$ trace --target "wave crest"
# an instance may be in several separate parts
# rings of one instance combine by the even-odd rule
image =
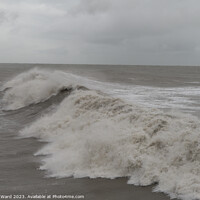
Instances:
[[[2,88],[4,91],[4,95],[2,101],[4,105],[4,108],[8,110],[13,110],[21,108],[26,106],[44,101],[52,96],[57,94],[60,91],[66,88],[70,88],[72,85],[65,77],[66,73],[58,71],[53,71],[43,70],[36,68],[33,69],[27,72],[25,72],[17,76],[13,79],[4,84]]]

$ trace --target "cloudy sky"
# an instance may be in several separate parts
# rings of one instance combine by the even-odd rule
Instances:
[[[31,63],[74,63],[81,64],[85,63],[92,64],[117,64],[182,65],[200,65],[200,0],[0,0],[0,63],[8,62]]]

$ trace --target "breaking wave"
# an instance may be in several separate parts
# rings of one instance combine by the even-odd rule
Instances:
[[[199,119],[193,116],[179,113],[164,112],[158,109],[145,108],[136,104],[128,104],[121,99],[115,98],[98,91],[79,88],[73,86],[74,90],[53,111],[38,119],[29,126],[20,131],[22,137],[35,137],[41,140],[50,142],[34,155],[49,155],[43,159],[43,163],[40,169],[47,170],[52,177],[65,177],[74,176],[75,178],[84,177],[96,178],[97,177],[111,178],[122,177],[129,177],[128,183],[131,184],[144,186],[157,183],[153,191],[160,191],[168,194],[173,198],[175,197],[185,199],[200,199],[200,128]],[[44,100],[50,96],[55,94],[62,89],[73,85],[69,81],[63,82],[66,78],[62,72],[49,72],[37,69],[18,76],[3,87],[12,87],[5,91],[4,101],[8,101],[8,107],[14,109]],[[65,78],[60,79],[60,75]],[[27,91],[22,93],[20,90]]]
[[[66,73],[59,71],[51,71],[43,70],[36,68],[33,69],[27,72],[25,72],[17,76],[13,79],[4,84],[1,90],[5,91],[2,101],[4,105],[4,109],[11,110],[13,110],[21,108],[29,105],[38,103],[44,101],[48,99],[52,96],[57,94],[61,91],[67,89],[69,89],[73,87],[73,77],[70,77],[70,75]]]

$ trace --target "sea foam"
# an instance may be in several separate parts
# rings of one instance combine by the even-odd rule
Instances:
[[[24,137],[36,137],[50,143],[40,150],[36,155],[50,155],[44,159],[44,163],[41,168],[49,171],[50,175],[56,177],[88,177],[92,178],[101,177],[108,178],[125,177],[129,177],[128,183],[136,185],[148,185],[156,183],[155,191],[161,191],[166,193],[173,197],[178,197],[186,199],[191,198],[200,198],[200,149],[199,142],[200,138],[199,134],[200,130],[198,118],[179,114],[169,114],[156,109],[147,109],[133,105],[128,105],[119,99],[115,99],[94,91],[80,90],[75,90],[61,103],[53,114],[46,115],[20,132]]]
[[[57,94],[60,91],[68,87],[72,87],[73,81],[69,82],[68,83],[69,76],[67,80],[66,77],[67,73],[66,73],[59,71],[55,71],[43,70],[36,68],[33,69],[27,72],[20,74],[10,81],[4,84],[1,90],[5,90],[5,93],[3,97],[2,101],[4,104],[4,108],[8,110],[12,110],[17,109],[46,100],[52,96]]]
[[[165,112],[158,109],[150,108],[146,108],[136,103],[129,104],[122,100],[94,90],[89,90],[73,87],[74,89],[57,107],[56,109],[37,120],[20,132],[21,136],[26,137],[34,137],[49,143],[37,152],[36,155],[49,155],[43,159],[41,169],[48,171],[50,176],[55,177],[67,177],[72,176],[76,178],[83,177],[88,177],[92,178],[101,177],[105,178],[128,177],[128,183],[131,184],[144,186],[157,183],[153,191],[159,191],[167,193],[171,197],[175,197],[185,199],[200,199],[200,130],[199,119],[193,116],[179,113]],[[55,72],[49,72],[53,78]],[[49,94],[44,95],[42,99],[45,99]],[[24,96],[31,95],[28,93],[24,93]],[[45,84],[44,89],[47,85]]]

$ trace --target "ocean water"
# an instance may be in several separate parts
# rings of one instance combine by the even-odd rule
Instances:
[[[172,198],[189,199],[200,199],[200,125],[199,121],[200,113],[200,67],[168,66],[111,66],[89,65],[59,65],[21,64],[0,64],[0,135],[1,139],[0,166],[1,173],[0,180],[0,190],[2,194],[34,194],[41,193],[46,194],[53,192],[65,194],[69,192],[77,193],[81,191],[86,192],[88,188],[83,189],[85,177],[96,180],[100,178],[124,180],[130,185],[145,186],[154,185],[153,191],[165,193]],[[165,197],[157,197],[161,200]]]

